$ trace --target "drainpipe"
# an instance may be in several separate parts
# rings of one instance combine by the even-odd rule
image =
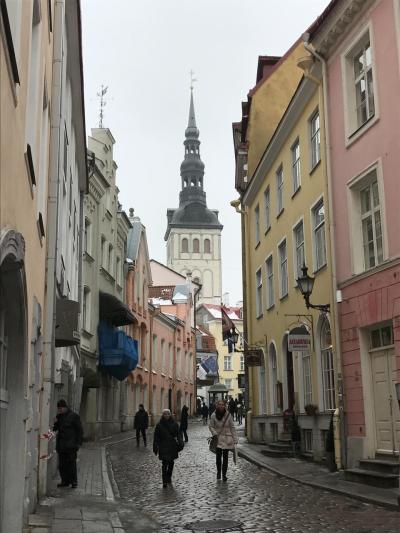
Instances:
[[[64,0],[54,2],[54,22],[51,103],[50,159],[49,164],[49,175],[47,213],[47,238],[45,292],[44,325],[42,376],[42,387],[40,417],[40,434],[47,433],[48,429],[52,427],[51,413],[54,394],[55,368],[55,336],[56,314],[56,274],[58,245],[57,247],[60,174],[62,172],[60,156],[62,103],[62,84],[63,62],[62,47],[64,12]],[[49,476],[47,458],[39,460],[39,484],[38,489],[39,497],[45,496],[47,489],[47,480]],[[48,456],[49,452],[49,441],[41,438],[39,446],[39,457]]]
[[[333,222],[332,181],[330,146],[329,118],[328,113],[328,87],[327,64],[325,59],[316,51],[314,47],[309,41],[310,35],[306,32],[303,36],[304,47],[311,55],[321,63],[322,67],[322,88],[324,116],[325,148],[325,158],[326,184],[328,192],[328,203],[329,215],[328,219],[331,262],[331,283],[333,302],[333,306],[332,319],[333,321],[337,363],[336,368],[336,372],[338,383],[337,391],[340,417],[341,434],[340,441],[342,468],[347,468],[347,434],[345,421],[344,400],[344,395],[342,373],[342,366],[339,331],[339,319],[338,308],[336,300],[337,282],[336,263],[334,226]],[[315,81],[315,78],[306,74],[306,76]]]

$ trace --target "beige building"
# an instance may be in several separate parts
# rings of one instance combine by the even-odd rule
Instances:
[[[47,206],[51,95],[53,36],[51,31],[53,2],[35,0],[31,2],[7,0],[2,2],[0,18],[0,327],[0,529],[3,533],[20,532],[28,514],[33,511],[37,500],[39,411],[41,403],[43,328],[46,248],[47,244]]]

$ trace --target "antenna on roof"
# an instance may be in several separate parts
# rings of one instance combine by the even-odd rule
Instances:
[[[192,70],[190,70],[190,88],[192,92],[193,90],[193,84],[198,81],[196,80],[198,79],[194,78],[194,71]]]
[[[107,102],[106,102],[104,97],[108,90],[108,86],[104,88],[104,85],[101,85],[101,91],[96,93],[99,98],[100,96],[100,102],[99,123],[99,128],[103,128],[104,108],[105,107]]]

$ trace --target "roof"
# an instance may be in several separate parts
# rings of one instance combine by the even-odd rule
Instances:
[[[221,320],[222,317],[221,312],[221,306],[216,304],[203,304],[199,307],[204,307],[213,317],[213,318]],[[224,306],[228,316],[232,320],[242,320],[241,315],[240,317],[241,308],[237,307],[232,307]]]
[[[331,1],[325,9],[309,27],[306,33],[309,33],[311,39],[312,38],[313,38],[327,18],[328,18],[331,12],[341,1],[342,0],[331,0]]]

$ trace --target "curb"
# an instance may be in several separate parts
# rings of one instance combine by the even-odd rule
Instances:
[[[238,449],[238,456],[260,468],[268,470],[277,475],[298,483],[330,492],[331,492],[361,501],[365,503],[376,505],[393,510],[400,511],[400,506],[394,503],[382,500],[378,500],[367,496],[357,494],[335,487],[328,486],[315,482],[303,480],[289,474],[285,474],[271,466],[259,461],[255,458],[248,455],[242,450]]]

